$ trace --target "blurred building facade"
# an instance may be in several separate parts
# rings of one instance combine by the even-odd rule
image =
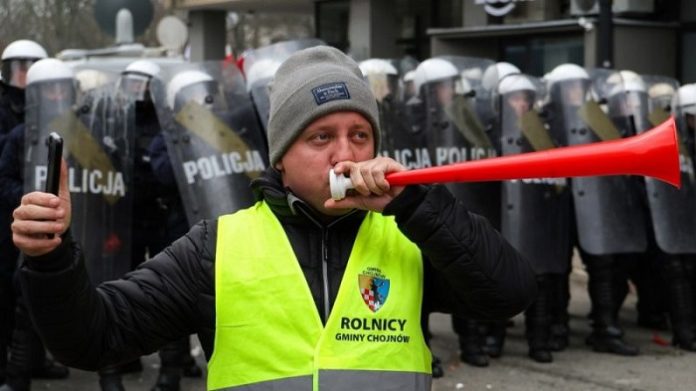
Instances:
[[[226,11],[247,12],[293,12],[314,14],[316,37],[348,52],[358,60],[373,57],[398,57],[408,54],[420,59],[443,54],[452,54],[485,57],[514,63],[527,73],[541,75],[561,63],[572,62],[590,67],[606,64],[618,69],[631,69],[643,74],[660,74],[676,77],[685,82],[696,82],[696,52],[687,48],[696,46],[696,2],[686,0],[345,0],[171,0],[176,8],[189,11],[192,47],[201,44],[200,55],[204,57],[225,46],[217,40],[225,34],[216,34],[224,25]],[[601,3],[605,3],[612,12],[603,18]]]

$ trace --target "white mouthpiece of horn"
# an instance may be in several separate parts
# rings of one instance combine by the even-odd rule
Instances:
[[[346,190],[355,188],[350,178],[342,175],[338,176],[335,173],[333,169],[331,169],[329,174],[331,195],[333,199],[337,201],[341,200],[346,197]]]

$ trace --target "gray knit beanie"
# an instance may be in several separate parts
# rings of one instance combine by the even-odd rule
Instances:
[[[338,111],[351,111],[360,113],[371,123],[374,135],[376,154],[379,146],[379,117],[376,99],[366,83],[356,62],[339,50],[328,46],[318,46],[296,52],[285,61],[277,71],[270,87],[270,113],[268,127],[269,152],[271,165],[275,165],[309,124],[320,117]]]

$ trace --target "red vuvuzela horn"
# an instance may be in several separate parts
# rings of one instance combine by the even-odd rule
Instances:
[[[674,119],[671,117],[665,122],[642,134],[622,139],[494,158],[392,173],[385,177],[391,186],[437,183],[495,181],[519,179],[618,175],[639,175],[652,177],[680,188],[681,179],[678,144]],[[335,175],[331,170],[330,179],[332,198],[338,200],[344,198],[346,190],[353,187],[350,178]]]

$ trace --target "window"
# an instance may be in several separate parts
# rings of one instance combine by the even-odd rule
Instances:
[[[328,44],[346,52],[349,46],[348,33],[350,10],[350,0],[331,0],[329,1],[322,1],[316,2],[315,12],[316,14],[317,36]]]
[[[502,60],[517,65],[523,72],[537,76],[542,76],[551,70],[556,66],[565,63],[575,63],[582,66],[584,63],[584,44],[582,35],[571,35],[563,37],[543,38],[524,38],[513,40],[502,40]]]

